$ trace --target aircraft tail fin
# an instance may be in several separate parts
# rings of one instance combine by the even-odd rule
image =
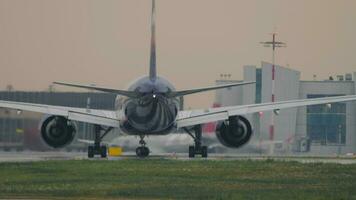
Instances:
[[[156,31],[155,22],[155,0],[152,0],[152,5],[151,22],[151,39],[150,56],[150,65],[149,74],[149,78],[153,81],[155,80],[157,76],[156,65],[156,40],[155,36]]]

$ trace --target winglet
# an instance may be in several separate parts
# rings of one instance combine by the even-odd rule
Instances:
[[[149,76],[150,80],[154,81],[155,80],[157,75],[156,68],[156,48],[155,31],[156,33],[155,26],[155,0],[152,0],[152,5],[151,22],[151,41],[150,58],[150,67]]]

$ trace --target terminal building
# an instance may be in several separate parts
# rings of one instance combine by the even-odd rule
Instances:
[[[356,153],[356,102],[346,102],[295,108],[252,114],[247,116],[254,128],[254,135],[250,143],[259,143],[261,148],[265,143],[268,146],[273,146],[274,152],[295,153],[299,152],[314,155],[330,155],[352,153]],[[331,77],[326,80],[318,81],[317,80],[307,81],[300,80],[300,72],[295,70],[280,66],[275,66],[275,84],[274,95],[275,101],[281,101],[299,99],[326,97],[345,95],[356,95],[356,73],[343,75],[338,75],[335,79]],[[242,81],[256,81],[256,85],[248,85],[240,87],[218,90],[216,93],[214,107],[271,102],[272,96],[272,64],[264,62],[262,62],[261,67],[251,66],[244,66],[244,77]],[[222,84],[240,82],[236,80],[221,79],[216,81],[216,84]],[[273,138],[271,138],[271,115],[274,114],[274,130]]]
[[[45,116],[41,114],[33,112],[17,112],[19,111],[4,108],[0,108],[0,150],[12,151],[17,150],[51,150],[42,140],[40,135],[39,128],[41,121]],[[0,100],[4,100],[13,101],[35,103],[62,106],[69,106],[74,107],[98,109],[113,110],[116,95],[107,93],[87,92],[65,92],[43,91],[17,91],[9,90],[7,91],[0,91]],[[77,128],[76,138],[71,145],[66,147],[67,150],[81,150],[86,151],[86,144],[78,143],[77,139],[94,139],[94,127],[90,124],[80,122],[76,122]],[[108,135],[114,136],[114,133]],[[105,138],[110,139],[110,136]]]

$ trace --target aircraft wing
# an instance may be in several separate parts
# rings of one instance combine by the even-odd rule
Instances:
[[[117,127],[119,126],[117,114],[115,111],[101,110],[91,109],[79,108],[71,107],[57,106],[42,104],[37,104],[20,102],[10,101],[0,101],[0,108],[5,108],[18,110],[23,111],[28,111],[35,112],[52,115],[56,115],[63,116],[71,120],[90,123],[95,124],[113,127]]]
[[[283,109],[288,108],[293,108],[303,106],[323,104],[334,103],[338,102],[355,101],[356,99],[356,95],[350,95],[346,96],[328,97],[323,98],[319,98],[296,100],[291,100],[285,101],[264,103],[258,104],[244,105],[214,108],[203,110],[179,111],[177,119],[177,126],[178,128],[190,126],[212,122],[216,121],[225,120],[232,116],[242,115],[259,112],[275,110]]]

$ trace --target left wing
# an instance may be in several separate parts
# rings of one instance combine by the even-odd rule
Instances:
[[[0,108],[5,108],[14,109],[22,111],[29,111],[53,115],[63,116],[71,120],[90,123],[95,124],[113,127],[119,127],[119,120],[116,112],[112,111],[102,110],[91,109],[79,108],[71,107],[57,106],[42,104],[37,104],[20,102],[10,101],[0,101]]]
[[[339,102],[352,101],[356,101],[356,95],[350,95],[346,96],[328,97],[323,98],[319,98],[296,100],[292,100],[276,102],[257,104],[245,105],[233,106],[216,108],[212,108],[204,110],[182,111],[178,112],[177,123],[178,128],[190,126],[212,122],[216,121],[225,120],[232,116],[242,115],[252,113],[290,108],[312,105],[325,104]]]

